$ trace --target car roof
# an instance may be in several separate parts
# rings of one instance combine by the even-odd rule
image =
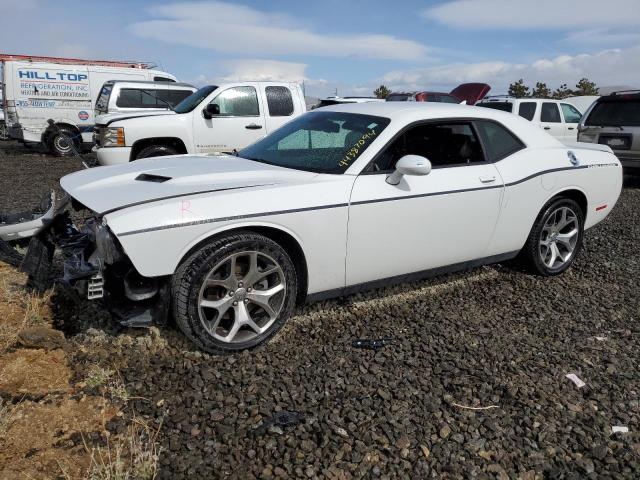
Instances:
[[[434,102],[370,102],[368,103],[340,104],[328,106],[316,111],[326,112],[330,111],[368,115],[390,118],[392,122],[396,122],[408,124],[423,120],[456,119],[484,119],[496,121],[510,130],[526,144],[552,147],[562,145],[559,141],[529,121],[517,115],[503,111],[466,105]]]

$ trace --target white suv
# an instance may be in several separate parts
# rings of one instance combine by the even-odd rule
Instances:
[[[505,96],[487,97],[476,104],[476,106],[500,110],[516,114],[536,124],[562,142],[569,143],[577,141],[577,130],[582,114],[571,104],[560,100],[531,98],[517,98]]]

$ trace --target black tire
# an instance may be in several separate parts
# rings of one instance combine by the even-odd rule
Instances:
[[[172,147],[167,146],[163,145],[152,145],[142,149],[137,155],[135,159],[140,159],[147,158],[163,156],[175,155],[179,153]]]
[[[526,243],[521,252],[521,257],[524,261],[526,266],[532,273],[544,276],[552,276],[561,274],[571,267],[582,247],[584,232],[584,213],[578,203],[571,199],[560,197],[556,197],[548,202],[543,208],[537,217]],[[560,265],[552,268],[543,262],[540,243],[542,238],[544,227],[553,215],[564,207],[570,209],[574,214],[578,225],[577,230],[577,238],[572,252],[569,258]]]
[[[298,287],[295,267],[289,256],[281,246],[264,236],[250,232],[239,232],[224,236],[204,245],[196,251],[179,266],[172,279],[172,311],[178,327],[186,336],[202,350],[215,354],[229,353],[252,348],[264,343],[274,336],[290,316],[294,308]],[[274,260],[281,269],[282,276],[279,280],[286,288],[277,302],[282,304],[276,318],[266,331],[258,335],[252,330],[248,330],[248,335],[257,335],[247,340],[232,343],[218,339],[206,329],[200,316],[202,311],[199,306],[201,290],[210,273],[229,257],[249,251],[264,255]],[[231,289],[219,295],[218,300],[226,298],[226,292],[232,297]],[[231,314],[235,323],[236,312]],[[236,309],[230,306],[229,310]]]
[[[54,155],[60,157],[64,157],[76,155],[80,150],[79,133],[71,128],[63,126],[55,126],[53,131],[48,136],[48,145],[49,151]]]

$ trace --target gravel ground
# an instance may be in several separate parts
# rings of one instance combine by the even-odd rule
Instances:
[[[640,179],[627,176],[622,196],[609,219],[586,234],[584,249],[571,270],[561,277],[545,279],[527,275],[511,265],[499,265],[301,308],[270,345],[234,356],[210,357],[195,350],[173,329],[118,332],[106,326],[94,306],[69,307],[58,295],[58,318],[80,347],[74,358],[78,376],[90,363],[111,362],[118,367],[138,414],[162,423],[161,478],[518,478],[527,479],[640,478],[640,297],[640,265],[635,244],[640,237]],[[57,159],[0,143],[0,208],[21,207],[23,201],[37,200],[61,175],[81,167],[78,159]],[[350,342],[359,337],[393,339],[377,352],[352,348]],[[289,426],[269,423],[279,411],[294,411],[304,416],[299,424]],[[574,373],[587,384],[579,389],[564,375]],[[628,427],[629,433],[612,433],[612,426]],[[110,428],[117,431],[123,426],[114,421]]]

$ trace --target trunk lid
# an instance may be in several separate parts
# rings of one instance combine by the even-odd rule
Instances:
[[[450,94],[455,96],[462,101],[466,101],[468,105],[473,105],[486,96],[491,89],[490,85],[483,83],[464,83],[453,89]]]

